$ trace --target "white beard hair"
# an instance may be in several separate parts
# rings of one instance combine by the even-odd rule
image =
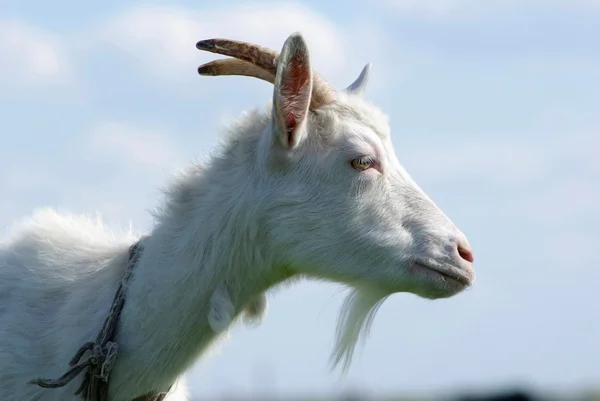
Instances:
[[[390,294],[386,293],[370,288],[366,288],[354,287],[347,296],[344,301],[341,308],[337,323],[335,343],[330,358],[331,368],[332,370],[341,365],[342,374],[346,374],[351,364],[356,346],[360,339],[362,343],[367,338],[375,315],[381,305]]]

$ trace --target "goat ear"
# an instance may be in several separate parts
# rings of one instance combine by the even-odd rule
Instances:
[[[274,87],[273,104],[274,130],[275,140],[288,149],[292,149],[299,144],[306,132],[306,123],[312,92],[312,71],[308,49],[305,41],[300,33],[291,34],[284,44],[278,60]]]
[[[345,89],[345,92],[360,95],[362,95],[368,82],[370,74],[371,63],[367,63],[361,72],[356,80]]]

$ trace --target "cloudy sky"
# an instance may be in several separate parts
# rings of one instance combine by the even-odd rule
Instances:
[[[267,321],[258,328],[236,327],[218,353],[189,372],[194,395],[251,394],[261,392],[288,394],[361,389],[366,392],[441,392],[465,386],[488,387],[516,384],[538,388],[570,388],[600,385],[600,320],[595,292],[600,282],[600,0],[391,0],[282,3],[203,2],[182,0],[148,2],[107,0],[95,3],[72,0],[0,0],[0,200],[0,224],[4,232],[11,222],[45,205],[76,212],[101,213],[110,224],[148,230],[152,224],[148,212],[160,199],[158,188],[167,184],[172,170],[207,154],[217,143],[222,127],[250,107],[265,105],[272,93],[269,84],[246,78],[200,78],[196,66],[212,58],[195,50],[196,40],[221,36],[252,41],[278,50],[289,33],[302,30],[308,40],[315,67],[339,89],[351,83],[366,62],[372,62],[372,77],[366,95],[390,115],[394,143],[402,163],[425,190],[468,235],[475,251],[478,279],[473,289],[450,300],[430,302],[408,295],[395,295],[383,306],[374,323],[372,333],[346,378],[329,372],[328,355],[343,289],[335,285],[305,283],[271,294]]]

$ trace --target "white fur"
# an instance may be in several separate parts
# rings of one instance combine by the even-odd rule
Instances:
[[[155,223],[130,280],[118,332],[119,354],[110,378],[109,401],[128,401],[148,391],[163,390],[177,382],[167,401],[188,400],[182,374],[223,335],[241,313],[254,317],[262,316],[266,307],[265,290],[292,278],[305,276],[345,283],[357,289],[342,312],[333,362],[349,361],[355,342],[383,299],[394,292],[408,292],[431,299],[453,296],[467,287],[413,263],[418,260],[439,270],[473,279],[472,265],[458,257],[457,242],[467,246],[466,238],[409,177],[394,155],[386,115],[360,97],[369,70],[346,92],[339,92],[334,102],[313,112],[307,112],[306,97],[280,93],[280,83],[294,52],[309,53],[301,37],[292,35],[283,47],[274,94],[278,116],[289,106],[302,121],[293,131],[294,141],[283,141],[283,122],[271,110],[250,112],[233,127],[222,150],[204,166],[192,166],[169,186],[163,206],[155,212]],[[139,237],[130,232],[113,234],[96,219],[41,209],[15,227],[0,244],[0,388],[3,399],[14,401],[77,400],[72,394],[80,384],[83,374],[64,388],[44,389],[26,383],[33,378],[57,378],[66,371],[70,359],[82,344],[95,338],[107,314],[126,265],[129,246]],[[379,168],[359,172],[351,167],[350,159],[369,154],[379,159]]]

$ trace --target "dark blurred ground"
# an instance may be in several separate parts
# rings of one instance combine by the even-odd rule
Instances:
[[[291,397],[281,398],[265,396],[266,397],[244,397],[200,398],[196,399],[192,401],[305,401],[600,401],[600,391],[591,391],[575,393],[537,393],[521,390],[507,390],[505,391],[483,392],[470,392],[466,391],[458,394],[451,394],[441,397],[376,397],[364,396],[357,394],[345,394],[344,396],[327,398],[328,397]]]

